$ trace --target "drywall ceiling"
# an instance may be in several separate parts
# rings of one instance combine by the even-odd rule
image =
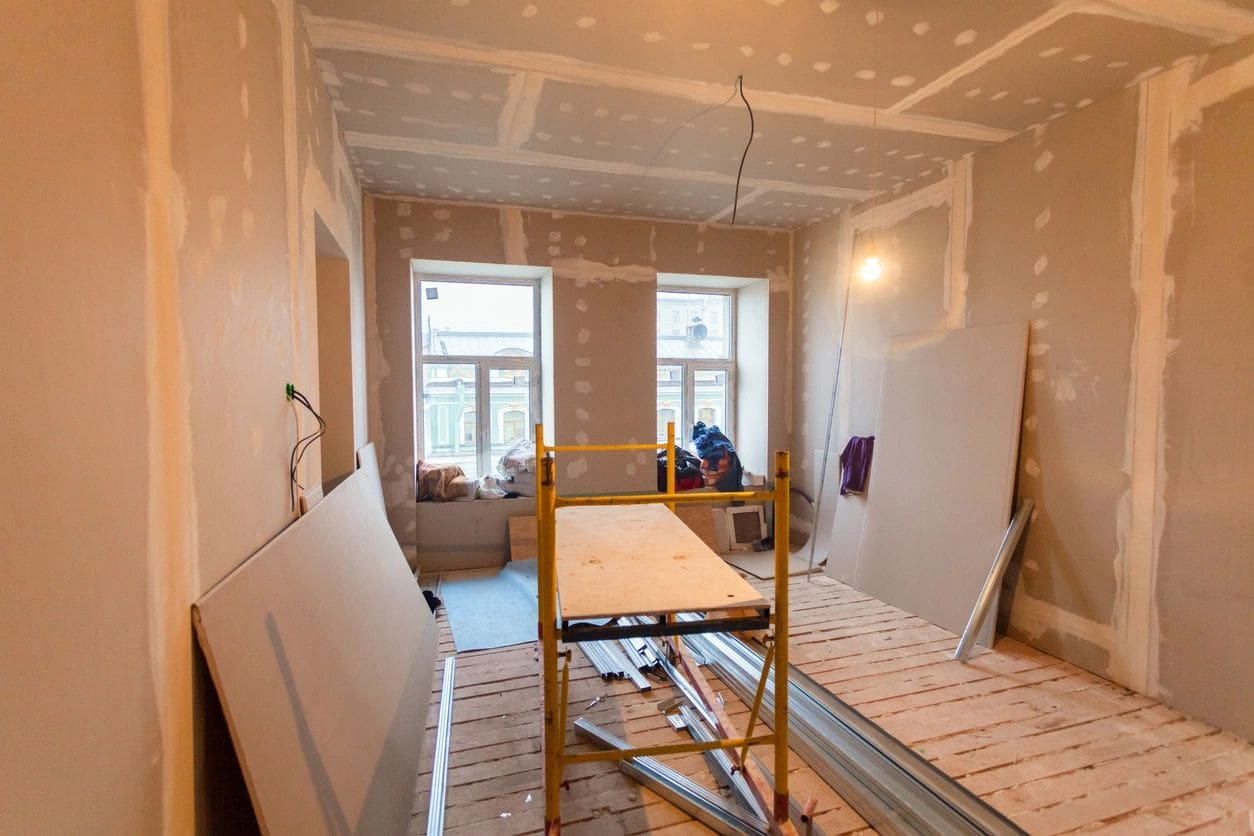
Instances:
[[[737,222],[790,229],[822,218],[875,193],[936,172],[943,163],[1088,104],[1214,46],[1254,34],[1254,0],[654,0],[306,0],[305,14],[321,68],[365,190],[385,194],[705,222],[729,222],[737,171],[749,132],[749,116],[734,87],[739,75],[754,112],[754,141],[744,166]]]

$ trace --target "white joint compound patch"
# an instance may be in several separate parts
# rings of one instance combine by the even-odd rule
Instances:
[[[588,395],[594,390],[591,382],[584,380],[579,380],[574,382],[574,388],[577,393],[583,395]]]
[[[580,258],[553,260],[552,265],[555,278],[569,279],[574,280],[576,287],[584,287],[591,283],[625,282],[629,283],[648,282],[656,282],[656,269],[634,265],[612,266]]]

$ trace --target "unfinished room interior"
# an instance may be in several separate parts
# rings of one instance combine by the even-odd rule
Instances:
[[[855,834],[1254,834],[1254,0],[6,0],[1,6],[0,230],[2,442],[10,469],[0,495],[0,834]]]

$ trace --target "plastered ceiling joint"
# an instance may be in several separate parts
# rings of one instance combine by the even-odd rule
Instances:
[[[1013,48],[1072,12],[1079,4],[1079,0],[1068,0],[1051,8],[1043,14],[1017,28],[995,43],[927,83],[901,99],[887,109],[888,113],[899,114],[937,93],[950,87],[960,79],[972,73],[1004,55]]]
[[[1083,4],[1079,11],[1090,14],[1104,14],[1131,21],[1168,28],[1221,43],[1229,42],[1254,33],[1254,12],[1238,9],[1219,0],[1092,0]]]
[[[453,61],[539,73],[553,78],[683,98],[699,104],[714,105],[725,102],[732,91],[731,82],[719,84],[641,73],[562,57],[515,50],[503,50],[424,35],[356,21],[336,20],[307,15],[307,25],[316,48],[351,50],[407,59]],[[1001,142],[1015,132],[929,116],[876,113],[870,107],[797,94],[752,90],[754,110],[819,118],[832,125],[877,126],[888,131],[907,131],[985,142]]]
[[[461,145],[440,141],[346,132],[345,139],[354,147],[450,157],[455,159],[503,162],[518,165],[563,169],[610,175],[656,178],[734,186],[736,177],[719,172],[642,166],[629,163],[602,161],[523,150]],[[860,200],[871,196],[871,191],[839,187],[809,186],[783,181],[764,180],[757,178],[741,178],[742,187],[778,189],[803,194],[828,197],[844,200]]]

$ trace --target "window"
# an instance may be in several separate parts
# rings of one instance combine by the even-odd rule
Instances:
[[[538,285],[532,280],[422,276],[415,284],[416,333],[420,338],[417,377],[422,400],[417,429],[421,458],[429,462],[458,464],[470,478],[493,472],[501,455],[516,442],[533,437],[533,416],[538,414]]]
[[[511,408],[501,413],[498,441],[504,444],[512,444],[526,437],[527,417],[527,412],[518,408]]]
[[[665,421],[674,420],[677,425],[677,436],[685,445],[691,440],[693,423],[698,420],[708,425],[717,425],[730,436],[733,430],[735,362],[733,349],[734,339],[733,297],[731,292],[694,291],[667,289],[657,293],[657,336],[658,378],[657,391],[658,441],[665,440]],[[678,327],[663,328],[663,323],[679,322]]]

